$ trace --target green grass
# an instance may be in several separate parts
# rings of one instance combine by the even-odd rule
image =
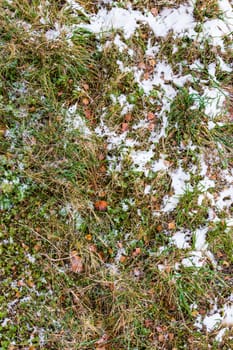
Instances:
[[[118,97],[124,94],[128,103],[134,104],[130,122],[128,136],[138,142],[137,150],[148,149],[153,142],[149,127],[133,129],[142,118],[148,125],[147,112],[155,111],[155,132],[159,132],[162,122],[156,113],[161,109],[162,99],[157,85],[147,97],[134,80],[132,72],[122,74],[115,60],[121,60],[126,66],[137,65],[141,62],[150,65],[148,57],[144,56],[149,28],[140,27],[138,34],[125,42],[135,51],[135,56],[129,57],[126,52],[120,53],[115,46],[97,51],[98,39],[88,31],[76,28],[69,40],[63,32],[55,42],[46,40],[45,34],[57,22],[63,27],[88,21],[80,9],[75,14],[61,2],[51,1],[49,7],[43,0],[2,2],[0,6],[0,190],[0,350],[25,349],[99,349],[199,349],[232,348],[231,329],[226,334],[223,345],[215,341],[215,332],[198,331],[194,326],[197,314],[207,315],[214,297],[222,305],[231,293],[232,232],[226,229],[225,221],[229,216],[231,208],[218,213],[222,221],[213,223],[207,220],[210,202],[206,199],[200,204],[198,199],[202,191],[198,186],[201,177],[193,170],[190,181],[194,189],[184,191],[175,210],[163,213],[164,197],[173,195],[171,172],[181,164],[187,173],[194,167],[199,167],[199,153],[212,154],[218,144],[220,158],[211,163],[212,176],[232,165],[232,126],[224,115],[217,118],[225,124],[208,130],[204,110],[206,102],[202,96],[202,88],[198,80],[193,84],[200,95],[189,94],[189,85],[179,89],[167,112],[168,124],[166,135],[154,144],[154,156],[150,162],[156,161],[161,153],[166,154],[167,169],[155,173],[148,169],[148,176],[134,169],[129,148],[123,152],[123,146],[108,149],[108,140],[72,127],[72,115],[70,125],[67,109],[76,104],[76,112],[92,132],[101,120],[118,135],[122,134],[121,126],[125,119],[120,104],[112,101],[111,95]],[[208,263],[199,269],[184,267],[182,261],[192,249],[178,249],[170,240],[177,230],[189,230],[194,245],[195,230],[206,225],[210,225],[206,240],[221,270]],[[187,47],[170,35],[163,42],[159,40],[160,50],[156,59],[166,58],[174,70]],[[189,50],[188,64],[201,56],[207,65],[215,59],[208,51],[208,45],[202,50],[187,41]],[[72,271],[71,252],[75,252],[83,264],[79,273]],[[112,155],[121,160],[121,171],[108,171]],[[199,20],[218,17],[220,12],[215,7],[201,14]],[[94,1],[79,1],[85,10],[93,13],[98,10]],[[107,211],[96,211],[94,205],[99,199],[107,202]],[[133,6],[138,9],[154,6],[151,2],[133,1]],[[161,1],[158,5],[159,10],[166,6],[176,6],[181,2]],[[198,149],[182,149],[190,140]],[[229,77],[222,76],[222,86],[229,86]],[[216,188],[220,191],[225,186],[216,179]],[[144,194],[145,185],[151,185],[150,195]],[[49,19],[44,26],[40,20],[41,15]],[[172,57],[172,47],[176,44],[179,49]],[[207,77],[204,69],[199,78]],[[107,41],[104,35],[99,41]],[[230,61],[230,56],[226,53],[226,60]]]

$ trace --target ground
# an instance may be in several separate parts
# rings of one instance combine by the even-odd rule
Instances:
[[[107,1],[3,0],[0,4],[0,222],[0,349],[82,349],[110,350],[177,349],[233,349],[233,295],[232,291],[233,243],[233,57],[232,53],[233,13],[231,0],[149,1]]]

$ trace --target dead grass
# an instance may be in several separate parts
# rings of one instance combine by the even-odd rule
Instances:
[[[185,192],[175,211],[163,213],[164,196],[173,196],[172,178],[166,170],[154,173],[150,171],[148,176],[134,168],[129,150],[122,156],[121,148],[108,149],[108,139],[85,133],[67,124],[68,107],[77,104],[76,116],[80,115],[90,130],[94,130],[102,118],[111,131],[121,135],[125,115],[121,115],[122,107],[111,100],[111,93],[117,97],[123,94],[134,107],[129,125],[129,135],[139,143],[135,150],[147,149],[151,132],[149,128],[132,129],[141,119],[147,119],[147,114],[157,108],[160,112],[161,102],[156,91],[149,96],[145,96],[134,81],[132,74],[122,74],[116,63],[117,58],[130,65],[135,58],[137,66],[142,58],[147,66],[151,64],[143,54],[147,37],[132,38],[128,45],[141,47],[134,58],[129,58],[114,47],[101,53],[96,51],[97,39],[88,31],[76,30],[71,38],[72,45],[67,41],[65,31],[54,41],[47,40],[45,34],[58,21],[62,27],[86,20],[81,12],[74,18],[63,2],[52,1],[48,8],[46,2],[24,1],[0,4],[0,44],[2,48],[0,56],[0,147],[0,168],[1,174],[0,193],[1,212],[0,253],[1,288],[3,292],[0,298],[0,339],[1,349],[81,349],[198,349],[232,347],[231,330],[227,333],[221,346],[215,341],[216,332],[199,331],[194,325],[198,314],[203,318],[211,310],[214,297],[223,305],[231,293],[232,248],[230,231],[226,233],[225,226],[226,212],[220,213],[222,222],[212,225],[207,238],[210,248],[222,269],[217,270],[211,262],[200,268],[183,266],[182,260],[188,256],[195,244],[193,235],[190,248],[179,249],[170,241],[177,230],[189,230],[192,234],[197,228],[210,224],[207,220],[208,201],[198,205],[200,191],[197,187],[201,177],[193,173],[190,180],[194,190]],[[206,154],[212,154],[215,142],[222,144],[221,157],[211,169],[215,172],[224,169],[223,160],[230,165],[232,125],[215,128],[206,135],[206,120],[202,109],[192,109],[193,99],[186,88],[181,89],[171,105],[167,135],[155,144],[152,162],[165,152],[169,171],[178,167],[182,159],[182,168],[199,167],[198,152],[181,148],[191,139],[194,144],[203,147]],[[165,56],[170,63],[172,45],[182,46],[170,36],[163,41],[157,59]],[[202,51],[190,44],[188,64],[200,56],[208,63],[214,59],[206,50]],[[182,2],[148,2],[133,1],[134,8],[177,6]],[[121,171],[109,170],[110,158],[121,159]],[[86,11],[96,12],[96,1],[80,2]],[[107,210],[97,211],[94,205],[99,199],[107,202]],[[79,258],[79,272],[72,270],[71,254]],[[175,56],[174,69],[184,52],[181,48]],[[40,11],[50,19],[42,25]],[[145,194],[145,185],[150,185],[154,193]],[[159,119],[154,128],[159,131],[162,123]],[[212,17],[218,16],[218,9],[214,7]],[[141,28],[140,34],[146,33],[147,28]],[[220,179],[216,186],[223,187]]]

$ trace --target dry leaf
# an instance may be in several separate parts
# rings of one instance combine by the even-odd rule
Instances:
[[[152,131],[155,129],[155,123],[151,123],[151,121],[149,125],[148,124],[148,128],[151,132]]]
[[[154,113],[150,112],[148,112],[147,117],[148,120],[150,121],[154,120],[155,116]]]
[[[126,261],[126,256],[122,255],[121,256],[119,260],[122,264],[123,263]]]
[[[151,12],[153,16],[157,16],[158,14],[158,9],[155,7],[151,9]]]
[[[146,72],[143,77],[145,79],[143,80],[148,80],[150,75],[148,74],[150,73]]]
[[[108,203],[106,201],[102,200],[98,201],[94,204],[95,209],[98,211],[106,211],[107,209]]]
[[[105,158],[106,157],[104,153],[102,152],[98,155],[98,159],[101,161],[103,161]]]
[[[130,122],[132,119],[132,114],[131,113],[127,113],[124,118],[125,120],[125,122]]]
[[[85,236],[86,240],[91,241],[92,239],[92,235],[90,234],[88,234]]]
[[[84,113],[86,118],[89,120],[92,119],[92,114],[91,110],[87,109],[85,109]]]
[[[93,244],[92,243],[89,247],[89,251],[95,253],[97,252],[97,247]]]
[[[70,253],[70,257],[71,267],[72,272],[76,273],[80,273],[83,272],[83,265],[82,258],[79,256],[78,255],[77,251],[73,251]]]
[[[88,98],[86,97],[85,96],[82,100],[83,105],[87,106],[89,103],[90,102]]]
[[[146,66],[144,62],[140,62],[138,65],[138,68],[141,69],[146,69]]]
[[[164,335],[163,334],[159,334],[158,339],[159,342],[164,342]]]
[[[128,123],[124,123],[126,122],[122,123],[121,127],[121,131],[124,132],[126,132],[127,131],[129,126],[128,127]]]
[[[155,60],[151,58],[150,60],[149,58],[149,65],[154,68],[156,64],[156,61]]]
[[[171,221],[173,222],[168,223],[168,229],[171,230],[175,229],[176,227],[175,221]]]
[[[137,256],[137,255],[141,254],[141,248],[139,247],[137,247],[133,253],[133,256]]]
[[[89,85],[85,83],[83,84],[83,88],[85,91],[89,90]]]

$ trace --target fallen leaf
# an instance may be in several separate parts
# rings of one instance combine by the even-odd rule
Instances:
[[[158,339],[159,342],[164,342],[164,335],[163,334],[159,334]]]
[[[141,253],[141,249],[142,248],[138,247],[134,250],[133,255],[134,256],[136,256],[140,254]]]
[[[154,113],[150,112],[148,112],[147,117],[147,118],[149,121],[154,120],[155,116]]]
[[[149,319],[146,319],[144,322],[146,328],[149,328],[153,326],[153,321]]]
[[[128,123],[124,123],[126,122],[122,123],[121,127],[121,131],[124,132],[126,132],[127,131],[129,127]]]
[[[151,58],[150,60],[149,58],[149,65],[154,68],[156,64],[156,61],[155,60]]]
[[[157,16],[158,14],[158,9],[155,7],[151,9],[151,12],[153,16]]]
[[[93,244],[92,243],[89,247],[89,251],[94,253],[97,252],[97,247]]]
[[[99,193],[98,191],[98,196],[101,198],[106,197],[107,193],[104,191],[100,191]]]
[[[73,251],[70,253],[70,257],[71,267],[72,272],[76,273],[80,273],[83,272],[83,265],[82,258],[79,256],[78,255],[77,251]]]
[[[95,209],[98,211],[106,211],[107,209],[108,203],[106,201],[102,200],[98,201],[94,204]]]
[[[138,65],[138,68],[141,69],[146,69],[146,66],[144,62],[140,62]]]
[[[171,221],[173,222],[168,223],[168,229],[171,230],[175,229],[176,227],[175,221]]]
[[[103,346],[103,342],[104,344],[108,339],[109,337],[105,332],[100,339],[95,343],[102,346]]]
[[[34,106],[33,106],[28,109],[29,113],[32,113],[36,111],[36,107]]]
[[[86,118],[89,120],[92,119],[92,114],[91,110],[87,109],[85,109],[84,113]]]
[[[92,235],[90,234],[88,234],[85,236],[86,240],[91,241],[92,239]]]
[[[153,131],[155,127],[155,123],[151,123],[151,121],[149,125],[148,124],[148,129],[151,131]]]
[[[105,158],[106,157],[104,153],[102,152],[98,155],[98,159],[101,161],[103,161]]]
[[[126,261],[126,256],[122,255],[121,256],[119,260],[122,264],[123,263]]]
[[[100,173],[105,173],[107,169],[105,165],[102,165],[102,167],[101,165],[99,169]]]
[[[83,84],[83,88],[85,91],[89,90],[89,85],[85,83]]]
[[[132,114],[131,113],[127,113],[124,118],[125,120],[125,122],[130,122],[132,119]]]
[[[83,105],[87,106],[89,103],[90,102],[88,98],[86,97],[85,96],[82,100]]]

